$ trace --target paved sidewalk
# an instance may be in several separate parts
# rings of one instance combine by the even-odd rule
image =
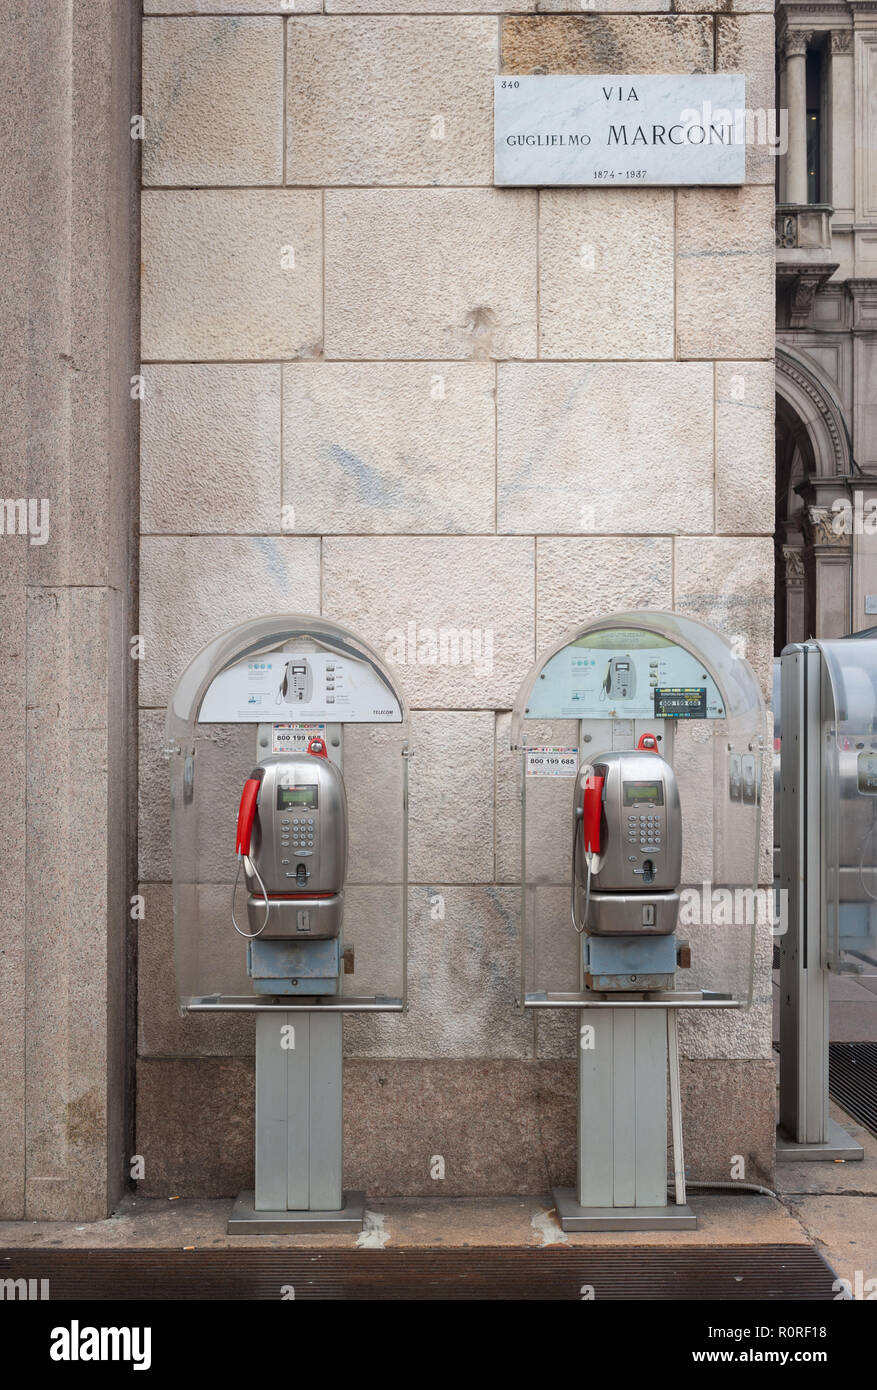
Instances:
[[[368,1206],[367,1228],[361,1235],[227,1236],[225,1226],[233,1201],[126,1197],[114,1215],[97,1223],[0,1222],[0,1247],[173,1249],[268,1248],[331,1249],[537,1247],[716,1246],[782,1244],[816,1245],[837,1274],[862,1288],[868,1279],[877,1279],[877,1140],[834,1107],[834,1117],[865,1146],[864,1162],[778,1164],[776,1197],[690,1192],[690,1202],[700,1218],[697,1231],[562,1233],[548,1197],[374,1199]]]
[[[368,1205],[367,1229],[361,1235],[227,1236],[225,1226],[232,1204],[230,1200],[179,1200],[126,1198],[114,1216],[94,1224],[0,1222],[0,1247],[18,1246],[168,1248],[204,1247],[217,1248],[338,1248],[538,1246],[561,1244],[588,1246],[707,1245],[812,1243],[799,1222],[776,1199],[762,1196],[691,1194],[691,1202],[700,1217],[698,1230],[652,1233],[610,1232],[562,1233],[549,1200],[536,1197],[472,1198],[410,1198],[376,1199]]]
[[[855,1283],[856,1271],[860,1273],[860,1282],[875,1279],[873,1292],[877,1294],[877,1139],[833,1104],[830,1113],[864,1148],[864,1160],[852,1162],[781,1163],[777,1165],[776,1187],[785,1207],[807,1238],[815,1244],[838,1275]]]

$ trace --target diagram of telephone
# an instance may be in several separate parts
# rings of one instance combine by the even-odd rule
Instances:
[[[287,661],[284,668],[284,672],[276,697],[277,704],[287,703],[294,704],[308,704],[312,701],[314,681],[312,668],[306,658],[298,656]]]
[[[637,749],[602,753],[579,770],[574,797],[571,922],[583,939],[585,980],[589,988],[605,991],[670,989],[678,963],[687,963],[687,956],[678,957],[675,933],[678,918],[682,855],[681,809],[677,783],[672,767],[657,751],[657,738],[647,733],[640,738]]]
[[[629,653],[622,656],[609,659],[600,696],[601,701],[610,700],[632,700],[636,693],[636,670]]]
[[[244,785],[238,814],[236,846],[238,871],[232,896],[232,923],[237,932],[248,939],[248,969],[257,992],[276,994],[337,994],[341,962],[340,942],[348,852],[348,820],[347,801],[342,772],[330,761],[323,738],[311,738],[307,751],[268,755],[257,765]],[[247,890],[247,931],[240,926],[235,916],[235,894],[242,868]]]

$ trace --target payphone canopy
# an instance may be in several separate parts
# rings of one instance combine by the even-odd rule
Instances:
[[[681,903],[676,938],[691,943],[691,966],[677,971],[674,992],[649,995],[650,1002],[703,1007],[749,1007],[757,943],[765,970],[769,969],[771,895],[770,845],[761,845],[762,798],[773,793],[761,774],[767,746],[767,718],[762,690],[740,646],[712,627],[684,614],[639,610],[612,614],[570,631],[539,656],[521,685],[511,716],[510,743],[515,759],[521,803],[522,963],[519,1003],[522,1007],[580,1007],[604,1001],[584,988],[577,940],[569,920],[572,800],[576,768],[608,748],[633,748],[645,732],[657,735],[660,750],[671,762],[679,783],[683,825]],[[628,681],[619,684],[613,663],[636,667]]]
[[[822,963],[835,972],[877,977],[877,638],[854,636],[837,640],[817,640],[814,644],[822,654],[821,726],[822,746],[822,843],[825,910],[822,915]]]
[[[404,1010],[407,992],[407,789],[410,746],[408,708],[395,675],[369,645],[335,622],[307,615],[275,614],[243,622],[215,637],[187,664],[172,694],[166,717],[166,753],[170,768],[174,941],[178,1002],[181,1013],[305,1008],[308,1003],[257,993],[247,970],[247,942],[231,926],[231,898],[237,865],[235,828],[242,790],[259,758],[296,747],[303,752],[313,731],[326,741],[329,758],[341,766],[348,803],[348,860],[342,933],[346,959],[337,997],[320,1002],[320,1009],[353,1012]],[[310,669],[292,696],[287,668],[291,653]],[[239,888],[239,914],[247,897]]]

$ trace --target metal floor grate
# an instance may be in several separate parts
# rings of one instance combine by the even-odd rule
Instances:
[[[724,1247],[508,1248],[401,1250],[160,1250],[156,1249],[94,1250],[20,1249],[0,1251],[0,1279],[48,1279],[50,1300],[280,1300],[284,1286],[293,1285],[296,1299],[351,1300],[582,1300],[583,1286],[592,1285],[596,1299],[653,1300],[832,1300],[834,1273],[815,1249],[805,1245],[753,1245]]]
[[[832,1098],[852,1117],[862,1124],[877,1138],[877,1042],[854,1042],[850,1043],[829,1043],[829,1091]]]

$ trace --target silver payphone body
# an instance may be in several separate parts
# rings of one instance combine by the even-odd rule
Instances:
[[[586,985],[604,992],[637,989],[645,991],[672,988],[677,962],[676,931],[682,863],[682,818],[677,780],[671,765],[654,750],[656,739],[644,734],[640,749],[602,752],[579,771],[574,799],[572,919],[577,931],[584,934],[584,969]]]
[[[325,741],[318,736],[309,741],[307,751],[276,754],[262,760],[244,785],[239,812],[237,846],[248,891],[247,908],[249,932],[238,926],[232,904],[232,922],[238,932],[248,938],[247,967],[257,993],[336,995],[342,966],[341,933],[347,860],[348,830],[347,800],[341,771],[328,759]]]
[[[250,776],[259,783],[249,856],[244,867],[249,896],[247,904],[250,932],[267,938],[306,936],[313,939],[337,937],[341,929],[347,861],[348,827],[347,799],[341,771],[320,753],[275,754],[262,761]]]
[[[237,931],[248,938],[248,970],[257,993],[326,995],[337,993],[342,961],[340,940],[347,861],[348,829],[347,800],[341,771],[329,760],[323,738],[311,738],[307,751],[272,755],[261,761],[243,787],[238,819],[237,847],[248,891],[247,908],[249,932],[239,927],[232,907],[232,922]]]

